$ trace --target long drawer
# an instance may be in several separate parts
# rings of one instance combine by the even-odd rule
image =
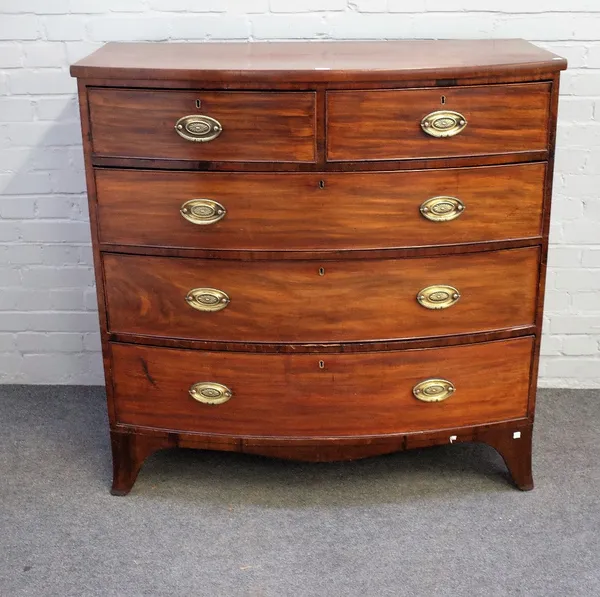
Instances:
[[[110,331],[163,337],[246,342],[336,342],[437,336],[503,329],[534,324],[538,279],[539,247],[435,257],[403,259],[320,261],[257,261],[211,260],[108,254],[103,257],[109,327]]]
[[[108,244],[215,249],[260,250],[361,249],[440,245],[535,237],[541,235],[544,163],[502,166],[394,172],[342,173],[204,173],[99,169],[95,171],[99,212],[100,241]]]
[[[327,93],[327,160],[334,161],[375,160],[396,160],[422,158],[435,158],[543,151],[548,147],[548,127],[551,84],[547,83],[528,83],[526,84],[453,87],[425,89],[348,91],[331,91]]]
[[[533,338],[525,338],[465,346],[377,353],[314,355],[289,355],[210,352],[115,344],[111,345],[115,407],[117,423],[183,431],[245,435],[313,437],[382,434],[432,430],[487,423],[526,416]]]
[[[255,162],[313,162],[316,156],[315,117],[315,94],[311,92],[232,92],[132,90],[92,88],[89,92],[93,153],[98,156],[134,158],[156,158],[200,161]]]

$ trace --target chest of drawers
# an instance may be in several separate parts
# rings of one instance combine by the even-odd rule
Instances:
[[[113,494],[128,493],[146,456],[159,449],[177,447],[233,451],[312,461],[354,459],[422,446],[473,441],[488,443],[500,452],[518,488],[532,489],[531,448],[545,278],[559,72],[567,66],[565,60],[520,40],[252,44],[110,44],[71,67],[78,83],[114,468]]]

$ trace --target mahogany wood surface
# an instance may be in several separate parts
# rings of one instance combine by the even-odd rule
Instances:
[[[435,40],[296,42],[276,43],[189,43],[183,44],[161,43],[110,43],[72,66],[71,75],[84,78],[128,79],[132,86],[143,84],[149,80],[172,80],[201,82],[266,83],[274,85],[290,82],[341,82],[345,84],[356,82],[436,78],[447,79],[477,77],[508,77],[520,74],[531,77],[552,73],[566,68],[566,60],[523,40]]]
[[[316,173],[312,174],[272,173],[198,173],[101,169],[95,171],[98,200],[100,241],[107,244],[233,250],[276,250],[286,246],[286,250],[363,249],[442,245],[537,237],[541,236],[542,199],[545,163],[506,166],[377,173]],[[192,224],[181,216],[180,208],[184,202],[196,198],[211,199],[222,204],[228,212],[221,221],[208,225]],[[419,208],[425,200],[437,196],[452,196],[460,199],[467,207],[457,219],[445,222],[432,222],[421,215]]]
[[[467,333],[534,324],[538,276],[539,249],[533,247],[495,252],[399,260],[313,261],[269,261],[248,263],[224,260],[200,260],[104,254],[109,327],[111,331],[167,337],[211,340],[290,343],[392,339]],[[415,298],[422,289],[437,284],[449,284],[460,292],[461,298],[448,309],[430,310],[420,305]],[[193,288],[213,288],[226,292],[231,302],[219,312],[201,312],[187,305],[185,297]]]
[[[521,40],[412,41],[261,44],[109,44],[71,68],[78,84],[114,466],[113,494],[128,493],[146,456],[159,449],[179,447],[226,450],[312,461],[346,460],[431,445],[470,441],[483,441],[499,450],[518,488],[532,489],[531,444],[543,309],[559,77],[567,61]],[[451,274],[463,297],[445,311],[427,311],[415,301],[420,272],[428,277]],[[420,373],[437,376],[442,365],[459,375],[460,389],[444,403],[420,404],[406,388]],[[179,217],[180,202],[206,191],[227,202],[228,216],[218,224],[202,230]],[[197,403],[187,394],[193,373],[220,373],[235,385],[234,399],[216,408]],[[457,220],[436,225],[419,216],[420,193],[459,195],[468,207]],[[174,133],[174,123],[180,116],[197,113],[214,116],[225,130],[213,143],[189,143]],[[420,118],[437,108],[464,112],[468,127],[454,138],[435,140],[421,131]],[[190,287],[206,286],[226,280],[232,302],[218,314],[193,311],[183,300]],[[278,402],[259,389],[278,387]],[[390,381],[388,393],[372,391]],[[281,425],[271,424],[271,407]],[[448,278],[427,283],[454,284]],[[374,407],[375,421],[364,413]]]
[[[332,91],[327,93],[327,160],[332,161],[355,160],[385,160],[496,154],[546,149],[548,142],[548,120],[551,85],[546,83],[400,90],[364,91]],[[467,127],[454,137],[434,138],[422,130],[420,122],[427,114],[442,110],[452,110],[466,117]]]
[[[314,437],[373,435],[421,431],[487,423],[526,416],[530,365],[534,339],[528,337],[490,343],[412,351],[342,355],[272,355],[200,352],[116,344],[112,344],[113,380],[118,423],[162,429],[240,435]],[[443,378],[453,383],[457,390],[445,401],[426,403],[414,397],[412,390],[416,384],[429,378]],[[187,390],[196,382],[216,382],[229,387],[233,396],[227,403],[208,406],[193,399]]]
[[[89,93],[90,115],[92,124],[93,148],[94,155],[117,156],[131,158],[169,158],[187,160],[222,160],[234,162],[311,162],[315,160],[315,93],[206,92],[126,90],[94,88]],[[187,115],[206,115],[218,120],[223,130],[217,138],[208,142],[195,142],[184,139],[175,130],[176,121]],[[195,105],[199,99],[201,108]]]
[[[280,458],[313,462],[323,462],[358,459],[409,449],[453,443],[474,442],[487,443],[496,449],[504,459],[513,482],[521,490],[531,490],[533,486],[531,470],[531,449],[532,423],[526,419],[516,419],[505,422],[457,428],[440,431],[345,438],[320,438],[314,439],[235,437],[216,434],[162,431],[139,427],[117,426],[111,430],[111,438],[113,458],[113,482],[111,494],[121,496],[127,495],[132,488],[145,458],[159,450],[173,448],[189,448],[239,452]],[[521,433],[521,438],[514,438],[515,433]]]

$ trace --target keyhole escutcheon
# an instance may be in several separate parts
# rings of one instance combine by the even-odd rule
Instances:
[[[320,180],[318,185],[320,189],[324,189],[325,187],[325,182],[324,180]]]
[[[324,276],[325,274],[325,269],[324,267],[320,267],[319,270],[319,274],[320,276]]]

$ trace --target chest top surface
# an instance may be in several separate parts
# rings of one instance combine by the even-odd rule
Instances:
[[[245,80],[264,81],[282,79],[292,82],[315,81],[341,82],[348,80],[359,82],[390,79],[403,80],[489,76],[514,76],[522,73],[547,74],[566,68],[566,60],[521,39],[501,40],[425,40],[233,43],[110,43],[72,66],[71,75],[83,78],[101,78],[199,80]]]

